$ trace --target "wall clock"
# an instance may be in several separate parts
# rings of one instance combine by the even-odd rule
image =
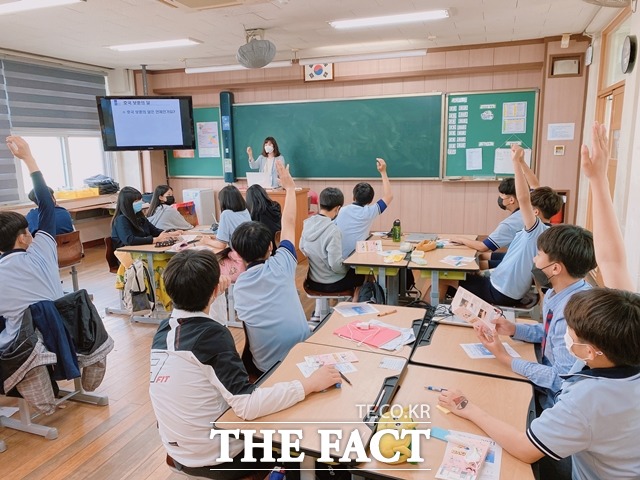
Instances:
[[[630,73],[634,69],[637,53],[637,40],[636,36],[632,35],[628,35],[624,38],[621,59],[621,69],[624,74]]]

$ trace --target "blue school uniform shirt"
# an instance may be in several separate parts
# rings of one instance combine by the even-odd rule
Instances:
[[[380,198],[376,203],[364,206],[359,205],[354,203],[341,208],[335,221],[336,224],[342,233],[342,258],[347,259],[355,249],[357,241],[366,240],[369,236],[372,223],[377,216],[384,212],[387,207],[386,203]]]
[[[577,361],[568,375],[563,375],[564,381],[562,391],[553,407],[543,411],[540,417],[533,420],[527,431],[528,438],[541,452],[555,460],[572,456],[572,480],[614,479],[637,479],[640,474],[640,458],[638,446],[640,433],[640,367],[621,367],[590,369],[581,361]]]
[[[550,408],[555,402],[555,397],[561,391],[562,381],[560,375],[568,373],[575,363],[575,357],[568,351],[564,339],[567,327],[564,312],[564,308],[571,297],[578,292],[592,288],[583,278],[557,293],[552,288],[546,292],[543,303],[543,324],[531,324],[517,323],[513,339],[536,343],[541,343],[544,337],[545,323],[549,320],[549,327],[540,363],[530,362],[520,358],[513,358],[511,365],[513,371],[527,378],[544,391],[545,395],[541,399],[542,408]]]
[[[533,266],[533,259],[537,252],[537,239],[549,226],[545,224],[537,217],[534,224],[529,230],[524,229],[517,233],[506,254],[503,260],[493,272],[490,278],[492,286],[501,293],[515,300],[522,299],[529,289],[532,283],[532,275],[531,270]]]
[[[277,362],[283,359],[294,345],[305,340],[309,336],[310,332],[295,284],[295,275],[297,263],[296,249],[289,240],[283,240],[275,254],[265,261],[249,264],[247,270],[240,274],[234,286],[235,308],[239,318],[245,324],[255,365],[262,371],[266,371]]]
[[[251,216],[247,209],[237,212],[230,210],[226,210],[222,211],[216,237],[219,240],[228,243],[231,247],[231,239],[234,231],[240,224],[251,221]]]
[[[73,222],[69,211],[64,208],[59,206],[55,206],[56,231],[56,235],[64,234],[73,232],[74,230]],[[38,208],[34,208],[27,213],[26,217],[29,231],[33,234],[39,227]]]
[[[495,230],[482,243],[491,251],[495,251],[510,244],[513,240],[518,232],[524,229],[524,225],[521,211],[518,209],[509,215],[509,216],[499,223]]]

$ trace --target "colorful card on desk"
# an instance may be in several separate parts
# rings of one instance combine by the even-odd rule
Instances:
[[[502,457],[502,448],[494,441],[490,438],[465,432],[444,429],[437,427],[431,427],[431,438],[436,438],[443,441],[448,442],[447,450],[443,459],[443,463],[438,471],[436,478],[466,480],[473,478],[477,478],[477,480],[499,480]],[[480,466],[480,470],[475,475],[470,472],[466,472],[466,476],[456,476],[457,472],[446,469],[441,472],[441,469],[446,468],[447,461],[449,450],[449,444],[452,444],[459,449],[470,449],[472,445],[481,445],[483,450],[484,445],[488,446],[488,451],[484,458],[484,463]],[[463,451],[458,452],[465,455],[467,450]]]
[[[375,314],[380,313],[377,309],[370,304],[362,302],[364,303],[342,303],[335,306],[334,310],[344,317],[349,317],[362,315]]]
[[[456,294],[453,299],[451,305],[451,312],[473,325],[480,324],[495,332],[495,324],[491,321],[501,315],[500,312],[493,306],[462,287],[458,287]]]
[[[381,240],[375,240],[371,241],[357,241],[356,246],[356,253],[376,253],[382,251],[382,244]]]
[[[353,322],[336,329],[333,333],[344,339],[351,340],[360,344],[364,343],[371,346],[379,348],[390,341],[401,335],[400,331],[394,330],[387,328],[369,324],[368,322]]]
[[[309,356],[305,356],[305,362],[310,365],[314,365],[318,366],[325,365],[333,365],[343,363],[349,363],[358,361],[356,354],[352,351],[345,351],[343,352],[339,352],[328,354],[322,354]]]

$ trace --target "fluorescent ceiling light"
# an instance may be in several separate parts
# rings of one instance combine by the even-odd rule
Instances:
[[[230,64],[228,65],[218,65],[199,67],[189,67],[185,68],[185,73],[188,74],[206,73],[219,72],[231,71],[254,70],[259,70],[257,69],[249,69],[239,64]],[[272,62],[261,68],[267,68],[290,67],[293,63],[289,60],[285,61],[278,61]]]
[[[84,2],[87,0],[22,0],[20,1],[15,1],[8,3],[4,3],[0,4],[0,15],[44,8],[66,5],[76,3]]]
[[[424,48],[421,50],[399,51],[393,52],[383,52],[368,54],[362,54],[326,57],[321,57],[304,59],[300,59],[299,63],[305,65],[309,65],[327,63],[333,63],[348,62],[361,61],[385,59],[411,57],[425,56],[427,52]]]
[[[348,20],[342,20],[329,22],[331,26],[337,29],[387,25],[407,23],[442,19],[450,17],[448,11],[446,10],[438,10],[419,12],[404,14],[364,18]]]
[[[108,46],[107,48],[117,51],[132,51],[154,49],[168,48],[201,44],[201,41],[189,38],[182,38],[184,39],[179,39],[164,41],[151,42],[131,44]]]

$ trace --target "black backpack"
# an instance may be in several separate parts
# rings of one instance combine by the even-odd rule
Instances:
[[[385,304],[385,294],[381,286],[377,282],[373,281],[366,281],[360,288],[357,301],[362,302],[378,304]]]

